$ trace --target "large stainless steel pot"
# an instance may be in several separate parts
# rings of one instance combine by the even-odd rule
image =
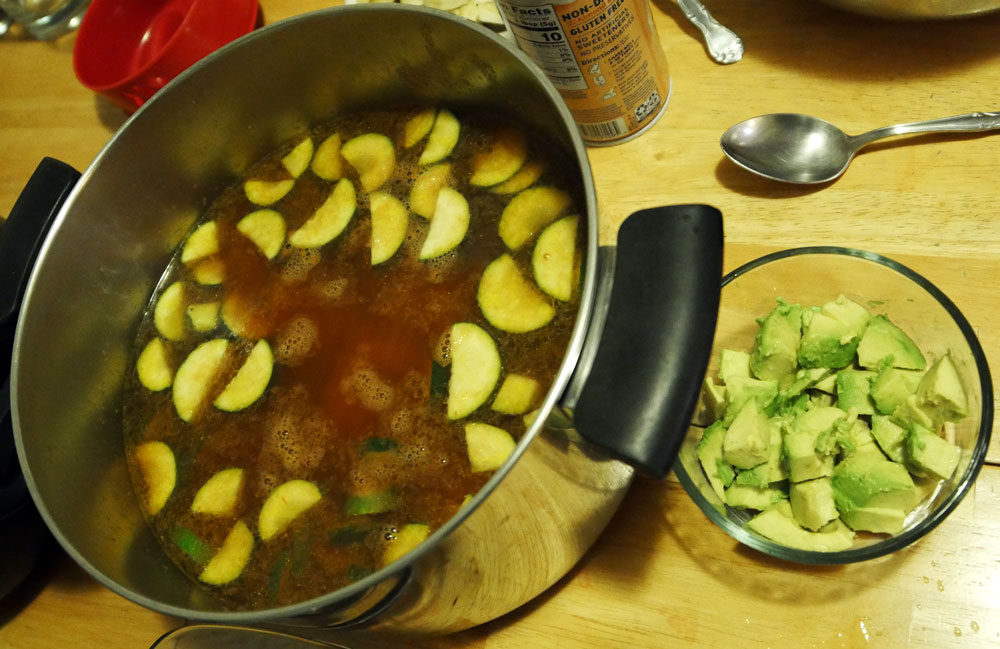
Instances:
[[[12,377],[15,436],[21,464],[39,511],[67,552],[101,583],[141,605],[188,620],[292,628],[314,637],[339,636],[347,627],[438,634],[488,621],[533,598],[569,571],[605,527],[629,486],[636,465],[658,476],[668,472],[695,402],[713,337],[721,272],[721,215],[711,207],[685,206],[639,212],[622,226],[618,248],[598,248],[596,202],[586,153],[573,121],[554,88],[526,57],[485,29],[438,12],[391,5],[363,5],[310,13],[260,30],[218,51],[167,86],[119,131],[75,186],[43,246],[27,289],[17,331]],[[581,178],[587,235],[580,313],[562,367],[539,417],[508,462],[461,512],[414,553],[356,584],[310,601],[276,610],[228,612],[166,558],[145,524],[128,482],[119,418],[122,381],[130,366],[136,323],[168,259],[209,201],[267,151],[338,112],[397,102],[488,106],[524,121],[564,151]]]

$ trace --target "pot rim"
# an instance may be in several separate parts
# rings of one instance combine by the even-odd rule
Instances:
[[[335,19],[336,15],[390,11],[421,14],[433,19],[452,23],[474,32],[507,50],[537,81],[570,138],[571,150],[565,151],[578,166],[587,224],[582,283],[578,312],[562,362],[534,421],[519,441],[511,455],[469,502],[416,549],[393,563],[352,584],[311,599],[286,606],[245,611],[203,611],[164,603],[126,587],[108,576],[85,557],[64,537],[38,492],[31,469],[26,460],[22,441],[17,397],[23,320],[18,325],[15,336],[11,376],[11,406],[15,443],[25,479],[35,504],[47,526],[67,553],[97,581],[125,598],[151,610],[182,619],[229,624],[251,624],[309,616],[336,609],[338,604],[356,601],[387,579],[397,577],[404,583],[406,574],[416,562],[433,551],[483,503],[511,470],[540,431],[566,389],[579,361],[594,312],[598,266],[598,233],[596,192],[586,149],[573,117],[553,84],[527,55],[486,27],[448,13],[412,5],[386,4],[356,4],[326,8],[294,16],[260,28],[225,45],[196,63],[180,74],[134,113],[113,136],[88,166],[60,210],[40,250],[24,294],[23,310],[27,311],[34,293],[35,279],[47,256],[53,239],[72,208],[79,193],[133,121],[143,120],[151,108],[164,103],[177,88],[219,60],[270,35],[310,21]]]

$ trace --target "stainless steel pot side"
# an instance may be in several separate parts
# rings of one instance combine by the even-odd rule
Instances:
[[[573,121],[554,88],[524,56],[486,29],[439,12],[395,5],[361,5],[311,13],[264,28],[216,52],[179,77],[135,114],[99,155],[69,196],[44,244],[27,289],[18,327],[12,373],[15,437],[25,477],[45,521],[68,553],[101,583],[141,605],[182,619],[290,630],[319,639],[341,638],[348,627],[420,634],[456,631],[496,618],[539,594],[568,572],[605,527],[628,488],[635,470],[619,456],[660,475],[669,470],[704,372],[714,330],[721,265],[721,217],[712,207],[688,206],[638,214],[621,229],[636,241],[637,255],[618,255],[614,275],[628,279],[625,299],[607,292],[615,248],[598,248],[596,202],[586,152]],[[521,119],[567,152],[567,164],[578,166],[587,233],[580,311],[565,360],[538,418],[509,460],[470,503],[414,553],[349,587],[297,605],[258,611],[229,611],[171,564],[146,526],[128,481],[119,421],[122,380],[131,367],[135,326],[169,258],[209,202],[256,160],[287,140],[343,111],[395,103],[490,107]],[[623,355],[624,345],[662,329],[672,353],[657,349],[620,360],[617,379],[602,360]],[[602,317],[602,312],[627,298],[648,306],[651,319]],[[571,418],[586,419],[605,450],[581,439]],[[651,251],[658,256],[647,270],[636,265]],[[664,427],[677,433],[665,443],[655,438]],[[611,375],[611,385],[593,382],[588,376]],[[632,406],[633,398],[657,402]],[[694,231],[692,240],[673,230]],[[663,253],[674,242],[681,250]]]

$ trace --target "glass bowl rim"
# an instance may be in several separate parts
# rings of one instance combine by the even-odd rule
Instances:
[[[675,462],[674,473],[688,494],[706,516],[739,542],[754,549],[777,558],[808,565],[839,565],[873,559],[905,548],[935,528],[953,511],[973,485],[984,462],[991,437],[994,410],[992,380],[985,353],[972,327],[955,304],[929,280],[903,264],[874,252],[852,248],[832,246],[808,246],[781,250],[761,256],[738,267],[725,275],[720,283],[723,288],[746,273],[773,262],[804,255],[830,255],[852,257],[876,263],[907,278],[922,288],[941,305],[957,325],[970,349],[978,373],[981,397],[979,434],[968,465],[958,484],[939,506],[913,527],[873,544],[841,551],[827,552],[804,550],[783,545],[753,534],[725,517],[706,499],[687,473],[679,459]]]

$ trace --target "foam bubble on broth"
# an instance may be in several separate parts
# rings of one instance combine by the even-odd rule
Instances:
[[[280,270],[280,276],[283,281],[292,284],[304,282],[308,278],[309,272],[319,264],[322,256],[319,250],[308,248],[291,248],[287,253],[283,260]]]
[[[300,363],[307,357],[313,354],[319,338],[319,327],[313,320],[304,316],[296,316],[279,333],[273,351],[276,362],[286,365],[296,365]]]
[[[374,411],[382,411],[387,409],[392,405],[394,398],[394,390],[391,384],[383,379],[372,367],[364,366],[359,366],[354,371],[345,381],[342,388],[359,401],[364,407]]]

